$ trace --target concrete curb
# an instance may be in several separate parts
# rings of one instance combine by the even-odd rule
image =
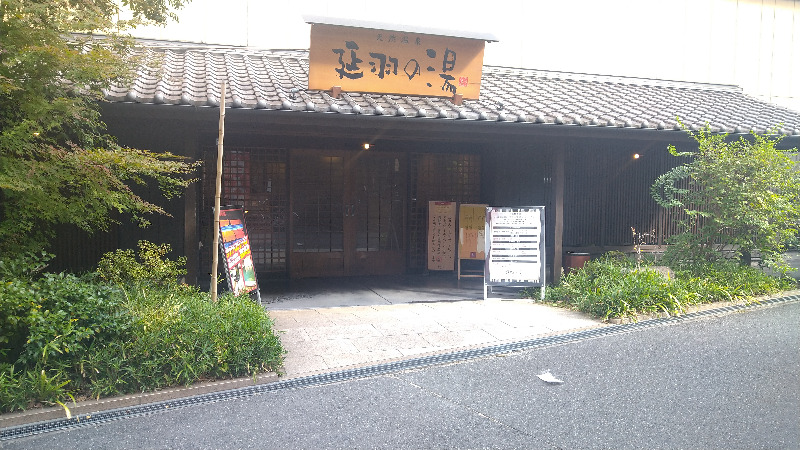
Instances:
[[[254,378],[250,377],[199,383],[189,386],[171,388],[144,393],[102,398],[98,400],[88,400],[66,404],[72,416],[95,413],[108,410],[136,406],[221,391],[274,382],[279,380],[279,376],[274,373],[265,373]],[[66,418],[66,413],[63,407],[57,406],[40,408],[0,415],[0,429],[50,420]]]

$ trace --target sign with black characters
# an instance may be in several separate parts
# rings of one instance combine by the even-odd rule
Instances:
[[[427,242],[428,252],[428,270],[454,270],[455,265],[456,247],[456,203],[447,201],[429,201],[428,224],[428,238]]]
[[[543,296],[546,276],[545,241],[545,217],[543,205],[533,207],[486,207],[486,254],[484,276],[485,298],[488,286],[542,287]]]
[[[309,90],[329,90],[334,86],[340,86],[344,91],[449,97],[460,94],[466,99],[479,99],[485,43],[484,39],[455,37],[390,30],[312,23],[309,57]]]

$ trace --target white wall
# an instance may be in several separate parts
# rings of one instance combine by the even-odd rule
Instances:
[[[135,34],[146,37],[271,48],[309,48],[309,26],[302,21],[303,13],[400,24],[493,33],[500,41],[487,44],[485,64],[502,66],[740,85],[749,95],[800,111],[800,0],[497,0],[493,2],[412,0],[397,1],[367,0],[195,0],[180,14],[181,22],[162,29],[142,29]]]

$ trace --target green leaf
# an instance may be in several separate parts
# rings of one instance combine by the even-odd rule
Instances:
[[[174,155],[121,147],[108,135],[100,114],[99,101],[104,98],[103,89],[130,80],[137,69],[145,63],[131,38],[121,34],[142,23],[163,24],[175,18],[174,10],[183,6],[186,0],[127,0],[123,2],[130,16],[127,20],[118,2],[83,0],[56,2],[41,0],[3,0],[0,4],[0,219],[0,253],[21,252],[42,247],[57,224],[70,223],[88,231],[106,229],[121,212],[144,226],[150,214],[167,214],[163,208],[136,195],[130,186],[149,184],[158,185],[166,199],[182,194],[196,166]],[[94,38],[95,34],[104,34],[104,38]]]

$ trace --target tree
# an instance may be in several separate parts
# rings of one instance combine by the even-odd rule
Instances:
[[[744,263],[749,264],[751,251],[759,251],[764,263],[783,270],[782,255],[786,243],[796,235],[800,216],[800,173],[790,155],[798,150],[780,150],[775,147],[783,137],[772,135],[772,129],[765,136],[754,133],[735,140],[729,139],[727,134],[715,134],[707,127],[697,132],[686,131],[698,144],[698,150],[680,152],[671,144],[668,149],[673,156],[688,157],[690,161],[660,176],[651,187],[651,195],[661,206],[677,209],[682,232],[674,238],[673,254],[681,261],[712,261],[724,257],[720,251],[725,248],[738,253]]]
[[[138,196],[132,188],[138,184],[157,182],[166,198],[180,194],[190,181],[188,177],[195,167],[172,153],[157,153],[120,146],[106,131],[99,110],[104,89],[116,83],[128,83],[140,61],[132,37],[122,34],[141,24],[163,24],[177,17],[174,12],[188,0],[121,0],[128,13],[121,11],[118,0],[1,0],[0,5],[0,254],[44,248],[56,224],[69,223],[88,231],[107,228],[121,214],[128,214],[141,225],[147,225],[147,214],[167,214],[162,208]]]

